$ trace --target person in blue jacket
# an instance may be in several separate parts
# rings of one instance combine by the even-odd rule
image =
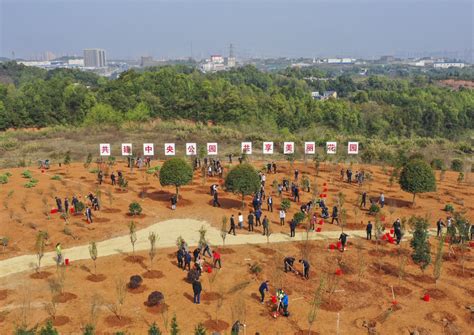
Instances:
[[[267,280],[263,282],[262,282],[259,288],[259,292],[261,296],[261,301],[260,299],[261,304],[264,304],[265,292],[265,291],[268,292],[268,287],[269,281]]]

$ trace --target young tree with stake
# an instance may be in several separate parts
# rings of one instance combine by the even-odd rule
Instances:
[[[89,252],[90,256],[94,263],[94,272],[95,276],[97,275],[96,268],[96,261],[98,257],[97,245],[95,241],[91,241],[89,245]]]
[[[156,243],[159,238],[155,232],[150,232],[148,237],[150,244],[149,256],[150,258],[150,271],[152,270],[153,262],[153,260],[156,255]]]
[[[135,244],[137,240],[136,231],[136,225],[134,221],[131,221],[129,225],[129,233],[130,239],[132,246],[133,256],[135,259]]]

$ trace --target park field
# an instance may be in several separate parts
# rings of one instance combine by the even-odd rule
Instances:
[[[436,171],[437,192],[418,194],[412,206],[412,195],[401,190],[396,180],[390,182],[391,168],[355,163],[350,166],[353,171],[363,171],[372,176],[360,186],[341,181],[340,170],[349,168],[348,164],[321,163],[317,172],[313,163],[277,161],[277,174],[268,174],[265,188],[267,195],[273,192],[274,210],[271,214],[264,203],[263,212],[270,220],[271,235],[267,238],[257,226],[254,233],[237,229],[237,236],[227,235],[224,242],[221,238],[222,218],[242,211],[245,218],[251,207],[251,197],[246,197],[243,211],[240,195],[225,192],[223,179],[203,176],[195,170],[192,183],[180,188],[178,207],[174,212],[169,201],[175,188],[161,186],[157,177],[143,169],[130,171],[123,161],[107,167],[106,172],[121,170],[129,185],[124,189],[112,186],[108,177],[99,186],[94,162],[86,168],[83,163],[55,164],[45,171],[35,167],[2,169],[0,175],[9,173],[8,182],[0,185],[0,237],[8,237],[8,242],[0,254],[0,334],[10,334],[17,324],[42,325],[51,317],[51,305],[55,306],[53,323],[61,334],[82,334],[84,325],[94,322],[98,334],[114,334],[119,331],[143,335],[154,321],[164,333],[168,333],[172,316],[176,315],[182,334],[191,334],[199,322],[210,332],[215,330],[227,335],[236,319],[246,322],[246,334],[307,334],[312,303],[319,296],[321,301],[311,328],[313,334],[351,334],[409,334],[416,329],[419,334],[469,334],[473,325],[473,315],[467,307],[473,300],[474,261],[471,248],[444,247],[444,261],[440,278],[435,283],[432,264],[422,271],[411,259],[409,226],[404,227],[406,234],[400,246],[383,241],[366,241],[364,231],[368,220],[377,220],[368,210],[359,208],[360,194],[365,191],[374,202],[384,192],[386,205],[376,217],[389,229],[396,218],[407,219],[414,215],[427,217],[433,229],[438,218],[445,219],[451,213],[444,211],[446,204],[450,204],[472,222],[474,218],[474,185],[471,173],[466,173],[463,181],[457,181],[458,173]],[[337,242],[341,227],[324,220],[319,232],[306,233],[306,220],[298,227],[296,237],[290,242],[288,223],[280,227],[278,213],[282,198],[291,198],[290,192],[284,192],[281,200],[272,185],[274,180],[293,179],[294,168],[310,180],[310,192],[301,192],[301,203],[291,202],[286,221],[300,210],[301,204],[322,196],[330,208],[343,198],[345,212],[344,230],[349,236],[348,249],[342,253],[328,247]],[[174,243],[181,235],[193,249],[198,242],[200,227],[205,227],[210,244],[221,252],[223,268],[202,275],[203,293],[201,305],[192,304],[192,286],[186,280],[186,272],[177,268]],[[94,223],[88,224],[83,215],[62,216],[51,211],[55,206],[54,196],[62,198],[76,196],[83,202],[88,193],[98,194],[102,209],[93,212]],[[312,266],[309,281],[293,273],[282,273],[283,257],[308,257]],[[291,316],[273,319],[270,298],[280,286],[289,294]],[[141,288],[127,291],[122,305],[117,303],[117,289],[133,275],[143,276]],[[36,269],[35,241],[40,230],[49,233],[41,269]],[[149,231],[158,233],[158,253],[151,266],[147,251]],[[61,243],[64,255],[71,262],[58,270],[54,264],[54,245]],[[157,309],[145,305],[151,291],[161,291],[165,302]],[[258,301],[258,287],[264,279],[270,280],[270,291],[263,306]],[[212,184],[220,185],[220,207],[213,207],[209,189]],[[89,257],[88,246],[91,241],[98,242],[97,271]],[[131,220],[136,223],[138,240],[133,253],[128,233]],[[128,207],[135,200],[144,209],[140,215],[130,216]],[[61,294],[52,299],[51,282],[60,280],[62,284]],[[433,260],[438,246],[438,241],[433,235],[430,239]],[[259,170],[264,168],[266,161],[250,160],[251,164]],[[224,176],[231,165],[224,161]],[[161,166],[163,161],[152,161],[152,166]],[[432,299],[428,302],[422,299],[427,292]],[[33,187],[24,187],[34,179]]]

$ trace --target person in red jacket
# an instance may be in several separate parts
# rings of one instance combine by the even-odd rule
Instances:
[[[214,263],[213,264],[215,269],[216,267],[216,265],[219,264],[219,268],[223,267],[221,265],[221,256],[217,251],[213,251],[213,259]]]

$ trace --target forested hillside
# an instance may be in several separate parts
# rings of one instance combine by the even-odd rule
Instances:
[[[384,138],[417,136],[426,137],[443,137],[456,140],[464,136],[474,129],[474,91],[466,89],[454,90],[434,85],[428,77],[417,76],[405,79],[376,76],[355,79],[349,75],[334,76],[326,80],[305,80],[308,76],[325,77],[325,73],[320,72],[306,73],[289,69],[279,73],[263,73],[249,66],[231,71],[205,75],[194,69],[180,66],[155,68],[123,73],[119,79],[109,81],[89,73],[70,70],[56,70],[48,72],[40,69],[28,68],[12,63],[2,63],[0,67],[0,130],[22,127],[42,127],[60,124],[67,125],[81,125],[120,124],[127,121],[145,121],[152,118],[173,119],[187,119],[206,122],[210,120],[218,124],[241,123],[252,124],[256,127],[285,128],[292,132],[313,127],[323,127],[342,134]],[[311,91],[336,90],[339,95],[338,99],[317,102],[311,98]]]

